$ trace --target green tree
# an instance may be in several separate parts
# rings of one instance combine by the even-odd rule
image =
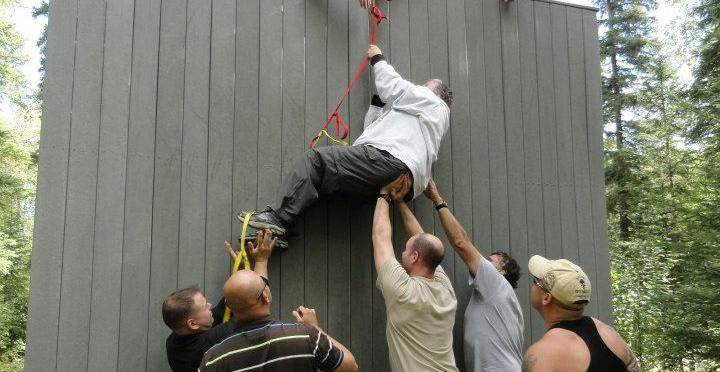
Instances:
[[[611,160],[607,168],[607,182],[610,187],[608,195],[608,209],[618,215],[618,226],[621,240],[628,238],[632,222],[629,215],[629,204],[632,190],[628,186],[632,181],[634,163],[632,150],[633,142],[633,121],[627,118],[627,112],[637,106],[638,86],[641,82],[648,62],[652,55],[647,45],[651,39],[652,19],[649,14],[657,5],[655,0],[593,0],[599,9],[599,21],[605,32],[601,35],[600,46],[604,69],[603,80],[603,111],[605,123],[609,124],[613,130],[608,133],[613,145],[610,149]]]
[[[36,118],[35,105],[25,77],[20,68],[28,60],[22,51],[24,40],[16,30],[8,12],[19,4],[14,0],[0,0],[0,104],[3,108],[0,117],[0,371],[20,371],[23,367],[27,305],[29,282],[29,267],[36,166],[30,155],[36,146],[33,140],[22,138],[24,131]]]
[[[703,141],[720,150],[720,0],[699,0],[699,4],[694,9],[698,19],[698,26],[702,35],[697,53],[698,65],[694,75],[695,80],[690,93],[696,107],[696,119],[691,132],[692,138],[697,141]]]

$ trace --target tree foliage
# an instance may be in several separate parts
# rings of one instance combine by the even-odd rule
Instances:
[[[22,51],[24,40],[16,30],[9,13],[12,8],[18,5],[18,1],[0,0],[0,108],[0,182],[0,371],[20,371],[23,367],[29,279],[30,252],[36,168],[36,163],[31,155],[37,145],[23,137],[23,130],[34,123],[36,116],[34,103],[24,75],[20,68],[28,60]]]
[[[678,77],[673,55],[678,47],[675,39],[658,40],[657,35],[668,31],[657,29],[650,16],[657,5],[654,1],[607,0],[595,2],[600,8],[604,84],[603,89],[606,128],[611,128],[606,137],[606,189],[608,196],[608,217],[611,245],[613,297],[616,327],[638,355],[643,371],[715,371],[720,365],[720,320],[708,314],[720,314],[720,262],[716,257],[720,247],[720,153],[713,148],[720,121],[700,104],[717,105],[717,87],[720,59],[717,29],[717,22],[708,18],[712,13],[717,20],[719,7],[688,7],[690,17],[705,17],[691,30],[702,42],[688,44],[698,58],[694,82],[688,90]],[[720,4],[720,0],[699,0],[703,5]]]

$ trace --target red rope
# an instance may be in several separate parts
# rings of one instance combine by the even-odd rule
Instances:
[[[349,126],[343,120],[340,115],[339,110],[348,97],[354,86],[369,65],[369,59],[365,57],[341,98],[333,111],[326,120],[321,130],[309,143],[308,148],[312,149],[320,138],[327,132],[329,126],[334,120],[335,126],[335,135],[341,140],[345,140],[349,134]],[[370,35],[370,44],[377,44],[377,26],[385,19],[380,8],[376,6],[374,0],[370,10],[370,15],[373,20]]]

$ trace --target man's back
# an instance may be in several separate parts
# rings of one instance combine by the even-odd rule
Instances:
[[[377,285],[383,294],[387,310],[387,333],[390,363],[393,371],[457,371],[452,346],[452,333],[457,305],[455,295],[450,281],[440,266],[436,269],[434,278],[410,277],[397,260],[393,258],[383,264],[378,273]]]
[[[302,324],[292,323],[282,323],[273,321],[268,317],[251,323],[239,324],[235,333],[208,351],[205,355],[200,365],[200,371],[231,371],[260,368],[264,371],[331,371],[337,368],[343,360],[343,352],[333,346],[332,342],[324,333],[313,327]]]
[[[469,370],[478,371],[519,371],[521,367],[524,321],[520,305],[511,285],[486,258],[480,257],[478,266],[475,271],[475,276],[470,283],[473,289],[472,296],[465,312],[465,321],[464,338],[466,365]]]
[[[629,362],[634,358],[625,342],[613,329],[597,319],[586,317],[574,321],[557,323],[535,344],[529,349],[523,365],[523,371],[565,371],[569,372],[602,371],[627,371]]]

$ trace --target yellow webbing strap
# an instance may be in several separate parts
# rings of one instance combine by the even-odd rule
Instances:
[[[238,271],[241,264],[244,269],[250,269],[250,263],[249,258],[247,252],[245,248],[245,241],[248,225],[251,217],[253,213],[251,212],[245,214],[242,227],[240,241],[240,246],[235,259],[232,272],[233,274]],[[231,310],[226,305],[223,317],[223,323],[229,322],[231,315]]]
[[[340,139],[338,139],[328,133],[327,130],[323,129],[315,136],[311,142],[310,148],[314,148],[315,144],[323,137],[327,137],[331,141],[343,146],[347,146],[348,142],[344,140]]]

